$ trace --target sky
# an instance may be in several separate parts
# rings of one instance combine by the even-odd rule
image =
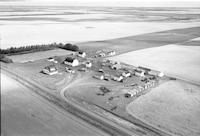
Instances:
[[[38,5],[36,4],[43,5],[60,5],[79,6],[119,6],[132,7],[130,6],[137,7],[177,7],[200,7],[200,0],[0,0],[0,4],[11,4],[16,5],[14,4],[35,5],[33,4]]]

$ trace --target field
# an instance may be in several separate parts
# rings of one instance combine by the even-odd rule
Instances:
[[[1,63],[2,69],[11,71],[20,77],[38,86],[43,89],[35,89],[34,92],[5,75],[1,74],[1,102],[2,118],[1,127],[5,136],[9,135],[40,135],[44,136],[55,135],[81,135],[86,136],[105,135],[100,129],[114,135],[120,133],[120,127],[132,132],[141,136],[158,136],[172,134],[172,133],[180,136],[196,136],[200,135],[200,91],[200,87],[195,85],[189,84],[191,83],[200,85],[200,39],[200,12],[199,8],[195,9],[189,8],[149,8],[85,7],[49,6],[45,7],[41,6],[22,6],[9,7],[0,5],[0,36],[1,48],[8,48],[14,46],[23,46],[56,42],[69,42],[74,43],[79,46],[81,50],[86,51],[87,55],[85,59],[75,56],[79,59],[81,66],[73,67],[63,64],[63,62],[66,56],[72,56],[72,52],[60,49],[17,55],[7,56],[15,62],[8,64]],[[133,69],[133,66],[143,66],[164,72],[167,76],[161,78],[157,76],[151,76],[145,73],[146,78],[135,75],[139,71]],[[49,75],[42,72],[43,68],[52,64],[58,69],[58,73],[54,75]],[[102,62],[103,58],[114,60],[121,63],[124,67],[118,70],[111,69],[113,62]],[[112,57],[99,57],[97,51],[112,51],[116,51],[116,55]],[[125,77],[120,81],[114,81],[123,72],[131,72],[131,77]],[[85,71],[80,69],[86,67],[84,63],[91,60],[92,66]],[[73,69],[75,73],[66,72],[66,67]],[[56,61],[51,62],[46,59],[53,56]],[[98,74],[108,78],[98,79]],[[176,77],[177,79],[168,78],[168,76]],[[79,118],[86,120],[83,123]],[[96,128],[86,123],[87,122],[95,126]],[[116,123],[117,128],[111,123]],[[91,117],[91,113],[96,114]]]
[[[200,84],[200,56],[199,51],[200,53],[200,46],[192,46],[172,45],[167,45],[165,46],[157,47],[146,49],[130,52],[111,58],[112,59],[114,60],[123,62],[131,65],[148,67],[157,70],[162,71],[167,74],[170,75],[193,82],[193,83]]]
[[[48,102],[42,99],[32,92],[27,88],[20,84],[16,81],[1,73],[1,131],[1,136],[14,136],[18,135],[23,136],[31,135],[54,136],[59,134],[59,136],[72,135],[94,136],[107,135],[79,120],[73,116],[59,109],[52,105]]]
[[[127,106],[127,111],[129,114],[157,127],[181,136],[199,136],[200,134],[200,108],[199,110],[200,104],[200,87],[198,86],[192,85],[185,82],[177,81],[169,81],[152,90],[152,91],[145,95],[144,95],[137,99]]]
[[[115,39],[99,41],[93,41],[80,43],[76,44],[81,47],[84,50],[88,52],[91,51],[89,52],[93,53],[95,49],[95,51],[105,49],[114,50],[118,53],[117,54],[127,53],[127,52],[139,50],[148,48],[161,46],[169,44],[174,44],[181,43],[185,45],[186,44],[191,45],[187,42],[191,42],[194,43],[194,41],[190,41],[190,40],[199,36],[200,36],[200,27],[189,27],[191,28],[176,29],[158,32],[136,35],[125,37]],[[196,45],[199,45],[199,42],[195,42]]]
[[[22,63],[30,61],[41,60],[39,59],[44,59],[55,56],[61,56],[66,55],[71,53],[73,52],[61,49],[55,49],[53,50],[45,51],[41,51],[32,53],[17,55],[8,56],[8,58],[12,59],[14,63],[15,62],[19,62]]]
[[[152,8],[119,8],[115,7],[111,8],[107,7],[66,7],[68,6],[53,7],[33,6],[35,7],[27,6],[16,6],[11,8],[1,5],[0,10],[1,48],[7,48],[13,46],[24,46],[38,44],[57,42],[74,42],[72,43],[91,41],[99,41],[143,34],[176,29],[181,29],[185,28],[196,27],[200,25],[199,21],[200,19],[199,13],[199,9],[169,8],[158,9]]]

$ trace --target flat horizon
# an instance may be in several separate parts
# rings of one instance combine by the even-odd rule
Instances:
[[[79,7],[77,6],[90,7],[175,7],[179,8],[184,7],[189,7],[200,8],[200,2],[198,1],[168,1],[166,0],[162,2],[156,1],[152,1],[148,2],[144,1],[139,2],[135,1],[123,1],[119,0],[115,1],[114,0],[110,1],[88,1],[90,2],[84,1],[77,1],[57,2],[53,1],[46,3],[48,2],[42,2],[44,1],[38,2],[20,1],[10,1],[6,2],[4,1],[0,1],[0,5],[16,6],[74,6]]]

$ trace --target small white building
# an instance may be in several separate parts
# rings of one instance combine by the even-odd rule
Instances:
[[[147,74],[154,76],[163,77],[164,75],[164,73],[162,72],[152,70],[147,72],[149,73]]]
[[[75,70],[71,69],[67,67],[65,68],[66,70],[66,72],[71,73],[75,73]]]
[[[139,77],[144,77],[145,75],[144,76],[144,71],[136,71],[134,74]]]
[[[93,77],[97,79],[102,80],[104,79],[104,75],[94,75]]]
[[[131,75],[131,73],[127,71],[125,72],[124,73],[123,71],[122,76],[126,77],[130,77]]]
[[[161,77],[165,76],[166,75],[162,72],[159,72],[158,76]]]
[[[133,89],[129,89],[131,90],[127,90],[124,95],[126,96],[124,97],[130,98],[128,97],[132,97],[136,95],[137,95],[138,91],[139,90]]]
[[[147,89],[153,86],[151,82],[147,82],[146,84],[145,82],[144,89]]]
[[[56,67],[52,65],[48,66],[46,66],[43,70],[42,69],[43,73],[50,75],[53,75],[58,73],[58,71]]]
[[[56,60],[52,57],[49,57],[47,60],[50,62],[52,62]]]
[[[108,63],[112,64],[116,64],[117,63],[113,60],[108,60]]]
[[[114,51],[109,51],[107,54],[110,56],[116,55],[116,52]]]
[[[78,54],[79,57],[85,58],[86,57],[86,53],[81,51],[79,51]]]
[[[123,76],[114,76],[111,78],[115,81],[122,82],[123,80]]]
[[[145,91],[144,90],[145,88],[141,86],[138,86],[138,88],[139,92]]]
[[[152,87],[155,86],[156,81],[152,80],[150,81],[152,85]]]
[[[88,68],[91,68],[92,67],[92,63],[90,61],[86,61],[88,62],[85,62],[85,66]]]
[[[79,62],[76,58],[68,57],[64,60],[64,64],[69,65],[75,67],[73,66],[78,66],[79,64]]]
[[[112,69],[116,70],[121,69],[121,65],[119,64],[115,64],[111,66],[111,70]]]
[[[99,54],[99,57],[105,57],[106,55],[106,54],[102,52],[102,53]]]

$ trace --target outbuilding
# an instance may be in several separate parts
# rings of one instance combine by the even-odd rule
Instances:
[[[144,90],[145,88],[141,86],[138,86],[138,88],[139,92],[145,91]]]
[[[47,60],[50,62],[52,62],[56,60],[52,57],[49,57]]]
[[[58,72],[57,68],[53,65],[49,65],[51,66],[47,66],[41,71],[44,73],[49,75],[53,75],[58,73]]]
[[[64,60],[64,64],[65,64],[75,67],[73,66],[78,66],[79,64],[79,62],[76,58],[68,57]]]
[[[134,74],[139,77],[144,77],[144,71],[136,71]]]
[[[125,72],[124,73],[123,71],[122,76],[126,77],[130,77],[131,75],[131,73],[127,71]]]
[[[152,70],[147,72],[149,73],[147,74],[154,76],[163,77],[164,75],[164,73],[162,72]]]
[[[75,73],[75,70],[71,69],[67,67],[65,68],[66,70],[66,72],[71,73]]]
[[[111,78],[115,81],[122,82],[123,80],[123,76],[114,76]]]
[[[116,52],[114,51],[109,51],[107,54],[110,56],[116,55]]]
[[[115,65],[111,65],[111,69],[112,69],[116,70],[121,69],[121,65],[119,64],[113,64]]]
[[[86,57],[86,53],[82,51],[79,51],[78,54],[79,57],[85,58]]]
[[[93,77],[97,79],[102,80],[104,79],[104,75],[94,75]]]
[[[141,70],[145,71],[145,73],[147,73],[152,70],[150,69],[145,67],[139,66],[138,68]]]
[[[133,89],[129,89],[131,90],[127,90],[124,95],[126,98],[132,97],[136,95],[137,95],[138,91],[139,90]]]
[[[90,61],[86,61],[88,62],[85,62],[85,66],[88,68],[91,68],[92,67],[92,63]]]
[[[102,53],[99,54],[99,57],[105,57],[106,55],[106,54],[102,52]]]

